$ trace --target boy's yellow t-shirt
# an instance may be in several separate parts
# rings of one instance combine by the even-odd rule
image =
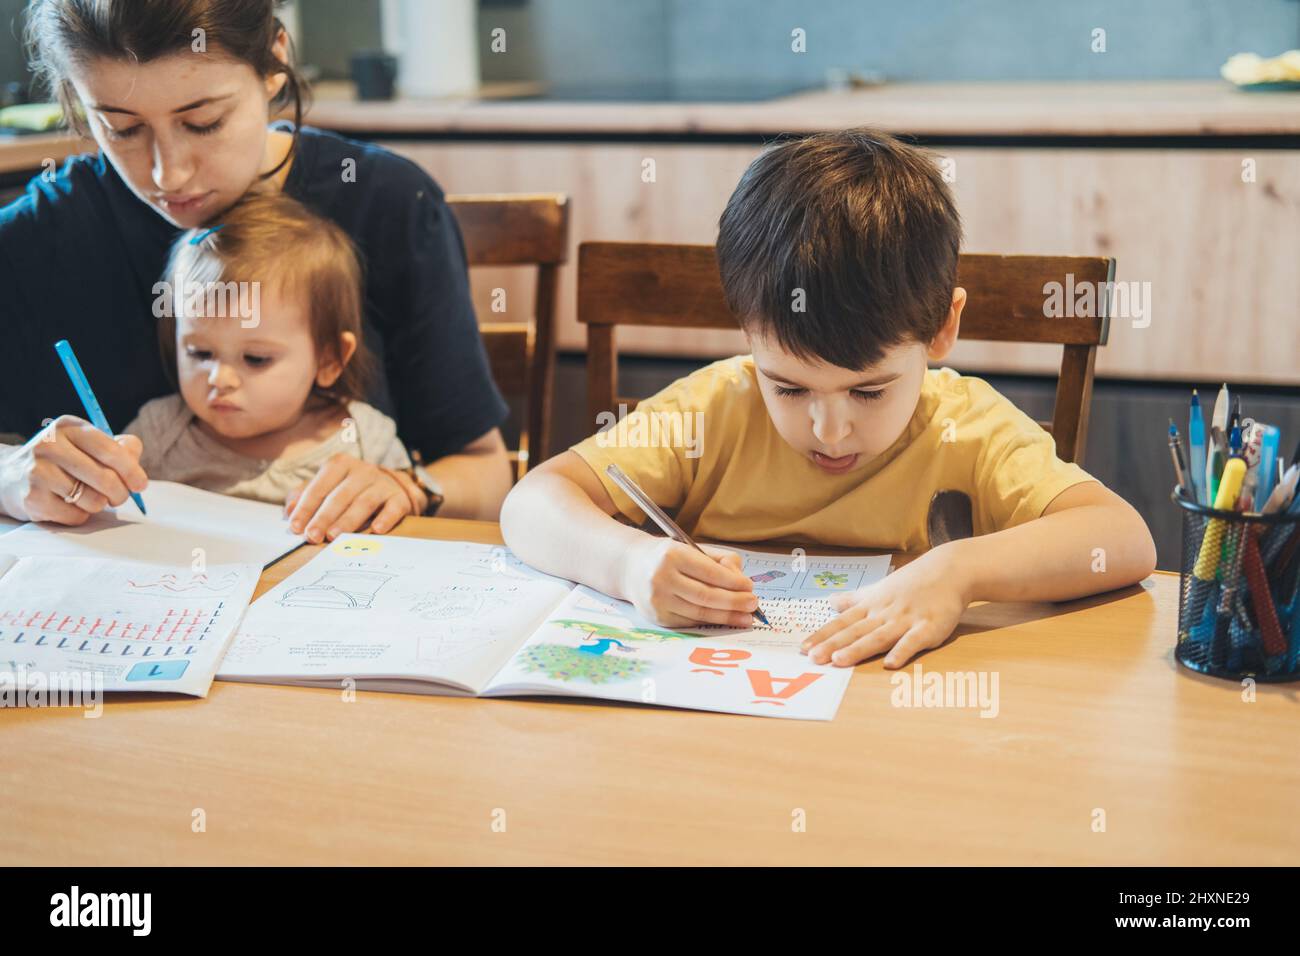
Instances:
[[[927,518],[931,497],[940,490],[958,490],[970,496],[975,534],[985,534],[1036,519],[1058,494],[1076,484],[1094,479],[1078,466],[1058,459],[1051,435],[983,380],[946,368],[928,369],[912,420],[894,444],[866,465],[843,475],[830,475],[788,445],[774,428],[763,401],[751,355],[716,361],[643,401],[614,427],[571,447],[592,467],[622,514],[638,525],[646,516],[605,473],[606,465],[616,463],[691,536],[734,542],[777,540],[858,548],[918,551],[928,549]]]

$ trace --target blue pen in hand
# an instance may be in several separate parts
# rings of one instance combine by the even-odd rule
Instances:
[[[61,340],[55,343],[55,348],[84,407],[91,423],[109,437],[113,437],[113,433],[93,391],[68,341]],[[147,514],[140,493],[129,492],[130,496],[143,514]]]

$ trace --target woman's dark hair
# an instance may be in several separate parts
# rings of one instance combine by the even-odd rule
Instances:
[[[763,152],[744,173],[721,216],[716,251],[726,301],[746,330],[772,336],[781,348],[803,359],[816,358],[844,368],[864,370],[881,361],[887,348],[913,340],[928,344],[946,324],[956,280],[961,227],[954,201],[939,169],[926,153],[883,132],[859,128],[782,141]]]
[[[262,178],[272,177],[295,155],[308,87],[293,65],[292,46],[288,64],[278,59],[271,48],[284,26],[274,11],[285,0],[33,0],[27,8],[26,41],[33,72],[62,105],[66,123],[82,136],[89,136],[84,114],[69,76],[71,66],[100,58],[136,60],[142,64],[173,54],[195,50],[200,40],[204,51],[219,51],[252,67],[261,78],[284,72],[287,81],[270,105],[276,114],[292,104],[294,117],[293,146],[282,162]]]

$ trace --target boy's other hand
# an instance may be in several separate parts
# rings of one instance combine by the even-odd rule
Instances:
[[[883,653],[885,668],[900,668],[920,652],[940,645],[948,639],[969,603],[968,588],[959,563],[951,560],[951,551],[940,546],[886,576],[883,580],[851,593],[839,594],[829,600],[841,613],[805,640],[801,648],[814,663],[851,666]]]
[[[133,435],[109,437],[85,419],[66,414],[54,420],[22,446],[6,449],[0,462],[0,510],[19,520],[48,521],[76,527],[107,507],[123,505],[131,491],[143,492],[149,481],[139,462],[142,451],[141,439]]]
[[[741,572],[742,562],[739,556],[724,549],[703,545],[704,555],[690,546],[670,539],[647,536],[645,542],[628,554],[623,577],[623,593],[642,615],[664,626],[677,627],[703,623],[748,627],[757,604],[752,581]]]

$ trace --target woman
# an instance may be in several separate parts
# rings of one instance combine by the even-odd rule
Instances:
[[[303,84],[292,66],[288,36],[273,11],[277,0],[34,0],[28,7],[28,37],[36,70],[56,92],[73,127],[97,141],[101,155],[74,157],[57,175],[36,177],[25,195],[0,212],[0,286],[5,292],[0,370],[0,433],[35,437],[0,454],[0,509],[15,518],[75,524],[145,486],[135,437],[106,437],[80,418],[65,414],[42,429],[46,417],[81,408],[51,345],[61,337],[72,341],[111,425],[122,427],[146,401],[173,391],[157,348],[154,303],[168,248],[181,229],[213,224],[250,189],[281,189],[341,225],[358,248],[366,271],[366,339],[380,357],[383,374],[367,400],[397,419],[400,437],[431,465],[408,480],[445,499],[440,515],[495,518],[510,484],[510,469],[498,427],[508,410],[492,382],[469,296],[464,250],[458,229],[437,184],[417,166],[387,151],[301,126]],[[340,457],[328,463],[292,501],[291,524],[314,540],[338,522],[377,466]],[[268,126],[269,116],[291,104],[294,124]]]

